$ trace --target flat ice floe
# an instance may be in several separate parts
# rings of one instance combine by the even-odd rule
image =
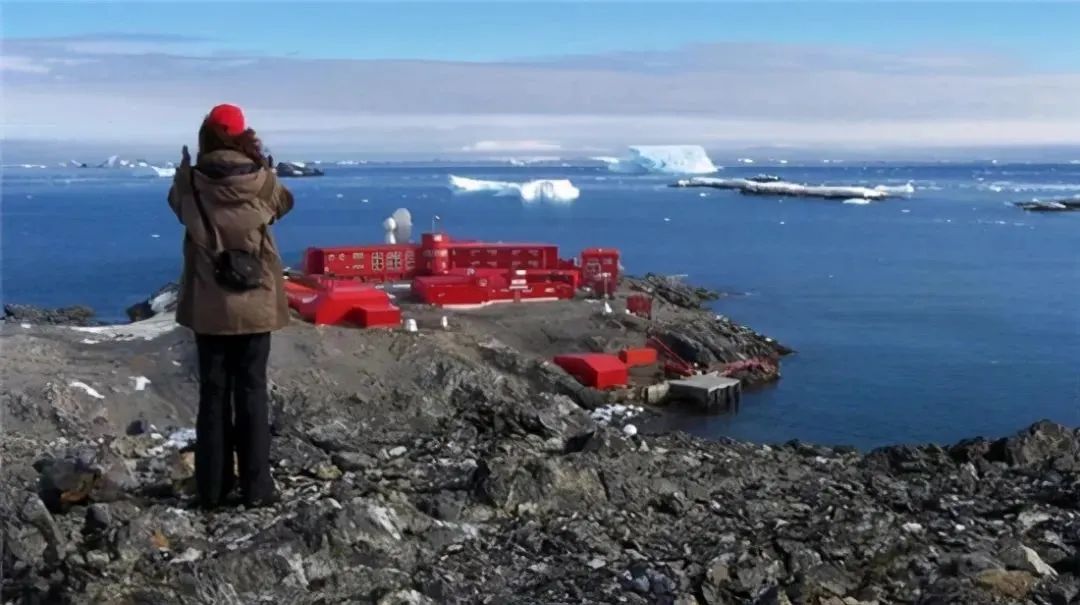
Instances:
[[[493,193],[497,196],[508,196],[515,195],[525,202],[546,201],[564,203],[576,200],[580,195],[580,191],[567,179],[542,179],[523,182],[493,181],[475,179],[450,175],[449,180],[449,186],[455,193],[481,193],[486,192]]]
[[[878,186],[873,188],[860,186],[816,186],[780,181],[761,181],[738,178],[726,179],[698,177],[677,181],[673,186],[682,188],[705,187],[736,190],[746,194],[803,197],[814,197],[844,200],[848,203],[855,203],[850,200],[877,200],[896,196],[909,195],[914,192],[914,187],[910,184],[899,186]]]

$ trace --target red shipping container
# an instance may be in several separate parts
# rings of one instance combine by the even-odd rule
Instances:
[[[366,303],[354,307],[350,314],[350,318],[362,327],[366,328],[381,327],[396,327],[401,325],[401,311],[398,307],[391,305],[383,305],[375,303]]]
[[[657,363],[658,357],[658,353],[655,349],[646,347],[640,348],[629,348],[621,350],[618,355],[619,359],[625,363],[628,367],[635,367],[649,365]]]
[[[553,361],[557,365],[563,369],[584,385],[599,389],[623,386],[628,383],[628,367],[614,355],[589,353],[591,354],[569,354],[556,356]]]

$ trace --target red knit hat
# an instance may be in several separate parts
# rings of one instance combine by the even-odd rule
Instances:
[[[239,107],[229,104],[220,104],[213,108],[208,117],[208,121],[223,128],[228,135],[235,136],[244,132],[246,128],[244,116],[242,111]]]

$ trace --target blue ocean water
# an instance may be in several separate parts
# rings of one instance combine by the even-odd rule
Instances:
[[[551,241],[568,256],[587,246],[618,246],[629,271],[685,274],[690,281],[736,294],[716,302],[716,310],[794,347],[799,352],[785,361],[780,383],[748,395],[738,414],[730,416],[670,416],[669,425],[700,434],[774,442],[792,439],[867,447],[900,442],[943,442],[976,435],[1003,436],[1041,418],[1080,425],[1080,213],[1030,214],[1009,206],[1008,202],[1080,194],[1080,165],[1000,165],[984,164],[877,164],[726,168],[720,176],[746,176],[765,170],[799,182],[872,185],[914,183],[914,196],[861,206],[829,201],[748,197],[726,191],[669,189],[670,177],[617,175],[601,167],[416,164],[371,164],[354,167],[327,166],[327,177],[289,181],[297,197],[296,210],[275,228],[286,262],[296,263],[304,247],[380,240],[382,220],[398,207],[409,207],[420,229],[436,214],[450,234],[487,239]],[[124,308],[179,273],[181,228],[164,201],[170,180],[107,169],[26,169],[6,168],[2,180],[2,300],[47,305],[90,304],[105,318],[121,320]],[[453,195],[446,185],[449,174],[489,180],[518,181],[541,178],[570,178],[582,195],[571,204],[523,204],[516,198],[489,194]]]

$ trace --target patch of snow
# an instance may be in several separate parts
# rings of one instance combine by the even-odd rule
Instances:
[[[177,296],[177,292],[172,290],[168,290],[156,296],[149,301],[151,309],[155,315],[164,313],[168,307],[176,302]]]
[[[134,389],[137,391],[141,391],[145,390],[146,386],[152,382],[144,376],[135,376],[131,378],[135,384],[134,385]]]
[[[611,404],[594,409],[590,413],[590,417],[599,424],[607,425],[618,419],[628,420],[644,412],[644,408],[637,406],[629,406],[621,404]]]
[[[23,323],[19,326],[23,329],[31,329],[32,327],[32,325],[28,323]]]
[[[178,449],[185,448],[196,442],[197,435],[195,428],[184,428],[173,432],[168,437],[163,445],[164,447]]]
[[[176,167],[164,167],[150,166],[157,176],[163,178],[171,178],[175,176],[176,171]]]
[[[176,329],[178,325],[175,320],[175,313],[169,312],[156,315],[146,320],[129,324],[121,325],[78,327],[71,327],[71,330],[98,335],[110,340],[119,341],[144,340],[153,340]]]
[[[80,381],[72,381],[69,386],[80,389],[84,391],[92,397],[98,399],[102,399],[106,398],[96,390],[85,383]]]

